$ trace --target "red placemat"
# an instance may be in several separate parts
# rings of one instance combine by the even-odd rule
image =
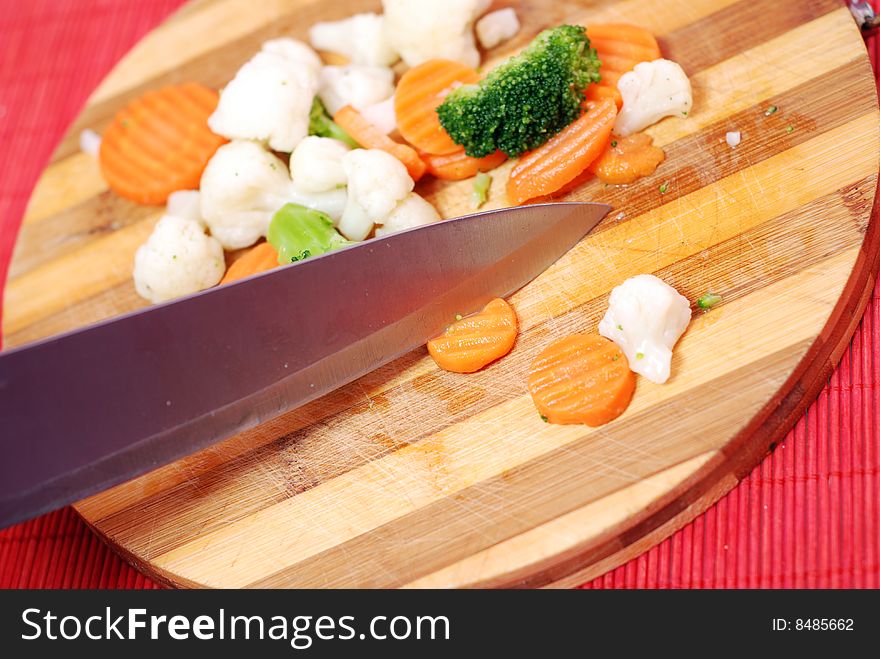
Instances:
[[[880,356],[874,345],[880,341],[880,295],[875,291],[852,343],[827,386],[792,432],[741,484],[698,519],[640,557],[584,586],[590,588],[834,587],[879,587],[880,579],[880,524],[877,505],[880,492]],[[183,3],[175,0],[0,0],[0,249],[0,281],[4,281],[17,228],[33,186],[56,144],[91,92],[118,59],[144,34]],[[159,587],[120,559],[68,508],[0,532],[0,588],[152,588]],[[872,61],[876,62],[878,45],[869,43]]]

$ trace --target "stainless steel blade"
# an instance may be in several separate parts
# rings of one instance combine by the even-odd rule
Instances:
[[[361,376],[420,345],[443,330],[456,313],[472,313],[493,297],[509,295],[533,279],[573,246],[607,214],[608,205],[558,203],[479,213],[378,239],[287,266],[265,274],[0,354],[0,447],[4,453],[0,468],[0,527],[77,500],[144,473],[299,406]]]

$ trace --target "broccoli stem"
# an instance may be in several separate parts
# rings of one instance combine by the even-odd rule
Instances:
[[[315,96],[310,113],[309,134],[324,137],[336,139],[345,143],[354,148],[360,148],[359,144],[331,119],[325,107],[319,97]]]
[[[491,176],[484,172],[480,172],[473,178],[472,187],[471,203],[474,210],[478,209],[488,200],[488,194],[492,179]]]

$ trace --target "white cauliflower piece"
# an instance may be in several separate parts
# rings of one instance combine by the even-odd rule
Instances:
[[[218,106],[207,122],[211,130],[218,134],[231,139],[252,139],[265,143],[275,151],[290,152],[308,133],[310,108],[318,88],[318,79],[321,63],[318,57],[307,45],[292,39],[278,39],[264,43],[261,51],[241,67],[233,79],[222,92]]]
[[[90,129],[85,129],[80,134],[79,143],[81,151],[86,154],[95,158],[99,157],[102,137],[98,133]]]
[[[407,65],[411,67],[432,58],[450,59],[474,68],[480,64],[480,57],[474,41],[473,23],[491,4],[491,0],[448,0],[442,3],[435,0],[383,0],[386,33],[391,46],[398,51]]]
[[[490,49],[511,38],[520,31],[520,23],[514,9],[509,7],[488,13],[477,21],[475,28],[478,41],[484,49]]]
[[[411,192],[404,200],[400,202],[375,230],[375,236],[380,237],[404,230],[432,223],[441,220],[440,216],[434,206],[415,192]]]
[[[633,70],[623,75],[618,82],[618,88],[623,99],[623,105],[615,123],[614,131],[617,135],[626,136],[640,131],[668,116],[686,117],[692,108],[693,100],[691,84],[685,73],[677,63],[664,59],[660,59],[650,62],[643,62],[636,65]]]
[[[295,183],[286,203],[295,203],[325,213],[336,223],[340,221],[346,208],[348,194],[346,188],[341,188],[320,192],[306,192],[298,190]]]
[[[315,136],[310,136],[302,140],[291,155],[290,162],[290,173],[296,189],[303,192],[322,192],[339,188],[346,185],[347,178],[342,165],[342,159],[350,150],[348,146],[339,140]]]
[[[399,56],[389,42],[385,32],[384,16],[373,13],[362,13],[337,21],[316,23],[309,29],[309,38],[312,46],[317,49],[344,55],[353,63],[380,66],[390,66],[398,60]]]
[[[387,99],[378,103],[365,107],[360,112],[363,117],[374,126],[386,135],[391,133],[396,129],[397,125],[396,113],[394,103],[394,95]]]
[[[151,302],[156,303],[191,294],[215,285],[221,280],[225,271],[223,248],[218,240],[205,234],[204,228],[197,221],[172,215],[165,215],[160,219],[146,243],[140,246],[135,255],[133,277],[138,294]]]
[[[201,179],[201,213],[212,234],[227,249],[237,249],[251,245],[267,232],[270,221],[275,212],[291,199],[293,188],[287,168],[281,160],[255,142],[235,140],[219,148],[206,167]]]
[[[359,110],[387,99],[394,94],[394,72],[386,67],[358,65],[348,65],[346,66],[324,66],[320,73],[318,94],[331,116],[347,104]]]
[[[371,233],[374,224],[383,223],[395,208],[414,189],[414,182],[401,162],[386,152],[375,149],[357,149],[347,153],[343,159],[343,165],[348,181],[348,195],[346,207],[338,225],[340,232],[351,240],[363,240]]]
[[[691,314],[689,302],[673,288],[654,275],[642,274],[628,279],[611,291],[608,311],[598,325],[599,333],[613,341],[622,349],[627,357],[631,370],[658,384],[666,382],[670,375],[672,349],[690,322]]]
[[[197,190],[180,190],[171,193],[167,199],[166,210],[166,214],[193,220],[205,227],[205,224],[201,214],[200,205],[200,192]]]

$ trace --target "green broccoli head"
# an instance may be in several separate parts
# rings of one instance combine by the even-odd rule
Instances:
[[[477,85],[464,85],[452,91],[437,109],[440,122],[455,142],[463,146],[470,157],[483,157],[500,150],[513,157],[540,146],[580,116],[585,87],[600,80],[598,58],[582,26],[564,25],[541,32],[524,51],[494,69]]]

